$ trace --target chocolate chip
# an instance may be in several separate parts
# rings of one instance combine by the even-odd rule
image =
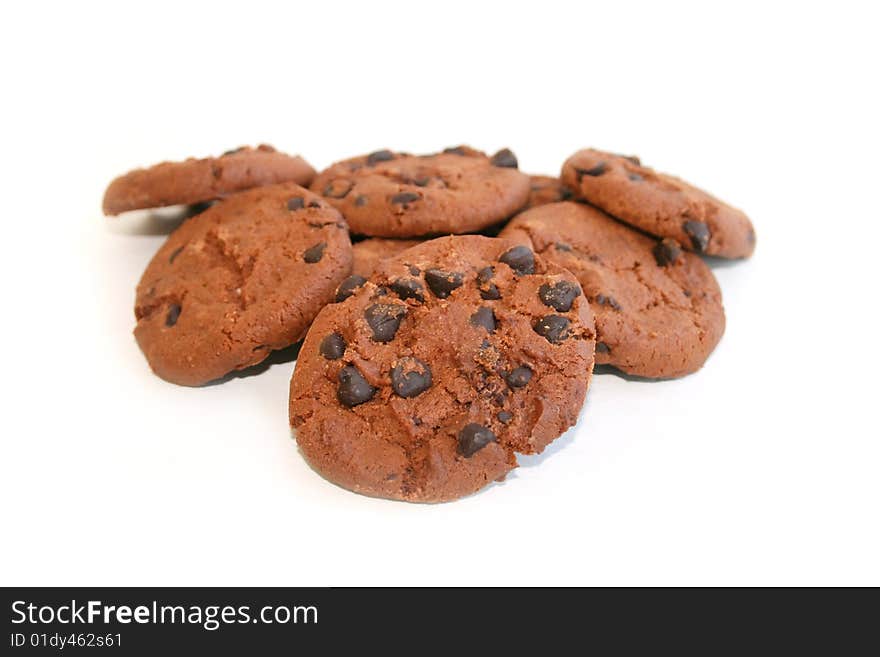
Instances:
[[[170,304],[166,317],[165,324],[168,327],[173,327],[177,322],[180,315],[182,309],[179,304]]]
[[[430,177],[426,176],[421,176],[414,179],[413,182],[416,186],[424,187],[428,185],[430,181]]]
[[[416,276],[417,276],[421,273],[420,269],[416,266],[409,266],[409,271],[411,275]]]
[[[506,379],[508,386],[514,389],[521,388],[527,385],[532,377],[532,370],[526,366],[520,366],[512,370],[507,374]]]
[[[314,200],[309,202],[308,207],[311,208],[320,208],[324,207],[322,203],[320,201]]]
[[[513,417],[512,413],[505,411],[501,411],[496,415],[499,421],[505,424],[509,423]]]
[[[630,172],[627,174],[630,181],[639,182],[643,181],[644,179],[642,176],[637,173],[633,172]]]
[[[401,192],[391,197],[390,202],[393,204],[406,204],[417,201],[421,198],[418,193],[408,192]]]
[[[505,252],[499,259],[499,261],[506,264],[511,267],[516,274],[521,275],[527,275],[535,273],[535,265],[534,254],[531,249],[525,246],[516,246]]]
[[[497,300],[501,298],[500,292],[496,285],[492,281],[494,274],[494,270],[492,266],[487,266],[479,271],[477,275],[477,284],[481,297],[485,300]]]
[[[182,251],[184,249],[184,245],[176,249],[170,254],[169,259],[169,264],[173,263],[174,261]]]
[[[436,297],[443,299],[448,298],[452,291],[461,286],[463,282],[463,274],[456,272],[449,272],[437,269],[430,269],[425,272],[425,280],[428,286]]]
[[[233,149],[229,150],[228,150],[222,153],[221,156],[222,157],[235,154],[241,152],[245,150],[244,146]]]
[[[305,262],[309,264],[313,264],[318,262],[322,259],[324,251],[327,246],[325,242],[320,242],[309,248],[305,251],[303,257]]]
[[[340,180],[335,180],[326,185],[323,191],[323,195],[327,197],[338,199],[344,198],[349,193],[353,187],[353,181],[342,179]]]
[[[429,366],[419,359],[412,357],[402,357],[391,371],[392,388],[396,394],[404,398],[415,397],[429,388],[432,383],[432,374]]]
[[[495,331],[496,327],[496,319],[494,313],[491,308],[484,306],[478,309],[470,318],[470,324],[474,326],[480,326],[484,328],[490,333]]]
[[[533,327],[534,331],[545,338],[550,342],[555,344],[561,342],[567,338],[570,322],[567,318],[556,315],[547,315],[536,322]]]
[[[495,434],[487,427],[474,423],[469,423],[459,432],[458,439],[458,453],[467,458],[468,458],[490,443],[496,440]]]
[[[450,147],[444,148],[443,153],[452,154],[463,156],[467,156],[467,151],[466,147],[462,146],[455,147]]]
[[[343,337],[339,334],[334,332],[324,337],[320,344],[319,351],[327,360],[335,360],[342,357],[346,348],[346,343]]]
[[[678,242],[670,238],[664,238],[653,247],[652,251],[657,265],[665,267],[674,264],[678,259],[682,252]]]
[[[572,246],[566,243],[558,242],[554,245],[557,250],[567,252],[571,252],[572,250]]]
[[[595,348],[596,352],[601,353],[610,353],[611,349],[606,343],[602,342],[597,342]]]
[[[617,311],[621,311],[621,307],[617,301],[613,297],[601,294],[598,294],[595,298],[595,303],[602,305],[608,306]]]
[[[491,157],[490,162],[494,166],[506,168],[518,168],[518,162],[514,153],[509,149],[506,148],[499,151]]]
[[[354,205],[360,207],[367,205],[368,201],[368,197],[364,195],[359,195],[355,198]]]
[[[351,296],[359,288],[366,283],[367,279],[360,275],[354,274],[343,280],[337,288],[335,300],[337,303],[343,301]]]
[[[373,333],[373,340],[377,342],[386,343],[393,340],[403,318],[407,312],[406,307],[398,304],[394,304],[377,303],[366,308],[364,316]]]
[[[394,155],[391,151],[387,150],[380,150],[367,155],[367,164],[372,166],[380,162],[389,161],[394,159]]]
[[[709,228],[705,223],[700,221],[688,220],[683,223],[683,231],[690,237],[693,249],[698,252],[704,252],[708,246],[711,235]]]
[[[544,284],[540,286],[538,294],[540,299],[544,304],[561,312],[569,312],[574,301],[581,293],[580,287],[573,283],[564,280],[551,284]]]
[[[290,211],[294,211],[299,210],[304,208],[304,197],[294,197],[289,199],[287,203],[287,209]]]
[[[607,167],[605,162],[600,162],[593,167],[589,169],[585,169],[577,168],[576,173],[579,180],[585,176],[598,177],[605,173]]]
[[[376,389],[371,386],[357,368],[351,365],[346,365],[339,373],[338,377],[339,385],[337,391],[337,396],[340,402],[347,407],[350,408],[369,401],[374,396]]]
[[[423,287],[420,281],[416,279],[398,279],[391,283],[390,288],[400,299],[414,299],[420,302],[424,301]]]

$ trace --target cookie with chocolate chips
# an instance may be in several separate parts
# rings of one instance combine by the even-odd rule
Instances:
[[[547,307],[562,311],[582,292],[590,302],[595,317],[597,336],[596,363],[612,365],[629,374],[653,378],[671,378],[694,372],[702,366],[720,339],[726,325],[720,289],[709,267],[696,255],[686,252],[672,239],[655,240],[626,226],[591,206],[569,202],[546,205],[526,211],[512,220],[500,236],[533,249],[542,258],[568,270],[577,278],[580,288],[575,291],[567,281],[539,288],[539,296]],[[555,327],[549,325],[543,329],[550,335]]]
[[[532,175],[530,178],[530,193],[529,200],[526,207],[530,208],[571,199],[573,195],[572,190],[565,185],[559,178],[549,176],[537,175]]]
[[[261,186],[287,182],[308,186],[316,172],[302,157],[286,155],[267,145],[261,145],[256,148],[242,147],[225,153],[220,156],[201,159],[192,158],[179,162],[165,162],[143,169],[136,169],[113,180],[106,190],[103,201],[103,212],[108,215],[115,215],[131,210],[190,204],[198,204],[221,198],[229,194]]]
[[[563,164],[562,180],[577,196],[620,220],[658,237],[674,239],[686,249],[703,254],[728,258],[743,258],[751,255],[755,247],[755,232],[749,219],[744,213],[682,180],[641,165],[639,159],[591,149],[578,151]]]
[[[428,241],[380,263],[376,273],[342,302],[328,306],[316,317],[300,352],[290,388],[290,418],[300,449],[316,470],[332,481],[362,494],[417,502],[441,502],[468,495],[505,476],[517,464],[515,453],[537,454],[575,422],[591,379],[595,344],[593,316],[574,276],[521,246],[503,240],[478,236],[453,236]],[[544,289],[561,290],[549,305]]]
[[[352,273],[365,278],[369,277],[380,262],[384,259],[394,256],[403,251],[422,242],[423,240],[389,239],[384,238],[369,238],[357,242],[352,246],[354,261]]]
[[[351,271],[352,255],[346,224],[340,214],[320,197],[292,183],[262,187],[232,195],[187,221],[171,234],[149,264],[137,288],[135,338],[155,373],[168,381],[185,385],[198,385],[263,361],[272,350],[283,348],[301,339],[318,311],[334,299],[337,287]]]
[[[353,233],[377,237],[408,238],[442,234],[475,232],[508,218],[527,203],[530,189],[528,176],[517,171],[515,155],[506,149],[490,157],[469,147],[459,146],[434,155],[416,156],[384,150],[336,163],[318,175],[310,186],[312,190],[326,197],[346,218]]]

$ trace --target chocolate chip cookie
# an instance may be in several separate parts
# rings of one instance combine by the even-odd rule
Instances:
[[[261,145],[256,148],[244,147],[229,151],[218,157],[199,159],[191,158],[181,162],[164,162],[145,169],[134,170],[113,180],[106,190],[103,201],[103,212],[109,216],[132,210],[207,202],[245,189],[284,182],[291,182],[308,186],[315,174],[314,170],[302,157],[282,154],[269,145]]]
[[[370,276],[381,260],[391,257],[413,246],[420,244],[423,240],[388,239],[384,238],[370,238],[353,243],[353,265],[352,274],[366,278]]]
[[[577,152],[564,163],[562,170],[562,180],[582,199],[623,221],[661,238],[671,238],[688,249],[699,253],[728,258],[743,258],[751,255],[755,247],[755,233],[751,222],[743,212],[726,204],[707,193],[675,177],[657,172],[641,164],[638,158],[588,149]]]
[[[434,155],[416,156],[384,150],[336,163],[318,175],[311,186],[312,190],[323,195],[344,214],[353,233],[371,236],[403,238],[454,233],[474,232],[508,218],[527,203],[530,191],[529,177],[517,170],[515,156],[506,149],[490,157],[469,147],[459,146]]]
[[[569,201],[534,208],[519,215],[502,231],[501,237],[529,246],[545,259],[574,273],[595,314],[597,336],[596,363],[612,365],[629,374],[654,378],[671,378],[694,372],[701,367],[721,338],[725,322],[720,289],[710,269],[698,256],[684,251],[672,239],[655,240],[622,224],[595,208]]]
[[[535,454],[575,423],[592,375],[595,334],[592,314],[574,276],[526,248],[504,240],[479,236],[453,236],[428,241],[380,263],[378,270],[343,302],[327,306],[317,317],[303,344],[290,387],[290,418],[300,448],[315,469],[337,484],[364,494],[416,502],[441,502],[473,493],[517,467],[515,453]]]
[[[571,199],[573,195],[572,190],[562,183],[560,179],[555,177],[539,175],[532,175],[530,178],[530,195],[526,208],[536,207],[541,205],[563,201]]]
[[[339,213],[323,199],[293,183],[257,188],[233,195],[188,220],[171,234],[147,267],[137,288],[135,337],[154,372],[165,380],[184,385],[198,385],[263,361],[272,350],[283,348],[301,339],[318,311],[334,298],[336,287],[351,272],[352,256],[346,223]]]

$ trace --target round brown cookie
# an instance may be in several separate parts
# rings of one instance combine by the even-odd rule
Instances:
[[[656,236],[672,238],[692,251],[728,258],[750,257],[755,247],[755,232],[749,219],[743,212],[726,204],[707,193],[679,179],[640,165],[640,159],[589,149],[577,152],[564,163],[562,170],[562,180],[581,198],[619,219]]]
[[[520,214],[502,232],[502,237],[530,246],[547,260],[565,268],[576,276],[595,313],[597,335],[596,362],[609,364],[629,374],[654,378],[671,378],[694,372],[701,367],[720,339],[726,325],[720,289],[709,267],[696,255],[682,251],[672,239],[658,241],[629,228],[593,207],[569,202],[541,206]]]
[[[313,467],[333,482],[361,493],[407,501],[436,502],[460,498],[504,477],[516,464],[515,452],[535,454],[575,423],[592,375],[595,333],[592,314],[572,275],[508,241],[478,236],[452,236],[429,241],[382,262],[373,277],[344,302],[327,306],[316,319],[304,342],[291,383],[290,417],[300,448]],[[555,305],[547,305],[547,289]]]
[[[501,151],[491,158],[463,145],[438,154],[417,156],[384,150],[337,163],[317,175],[311,186],[312,190],[323,195],[343,213],[354,233],[378,237],[417,237],[440,234],[474,232],[507,218],[525,205],[529,194],[529,177],[516,170],[516,159],[508,150]]]
[[[531,190],[527,208],[537,207],[541,205],[563,201],[571,199],[573,195],[571,189],[564,185],[559,178],[541,175],[531,175],[530,180]]]
[[[256,188],[230,197],[185,222],[171,234],[147,267],[137,288],[135,337],[155,373],[166,380],[183,385],[198,385],[263,361],[271,350],[283,348],[301,339],[317,312],[334,297],[336,287],[350,272],[353,259],[346,224],[337,211],[319,197],[293,183]]]
[[[260,186],[286,182],[308,185],[316,174],[314,170],[302,157],[282,154],[269,145],[261,145],[256,148],[242,147],[228,152],[218,157],[199,159],[191,158],[181,162],[164,162],[145,169],[134,170],[113,180],[106,190],[103,201],[103,212],[108,215],[115,215],[131,210],[189,204],[196,204],[220,198],[232,193]]]
[[[353,263],[352,274],[366,278],[370,276],[381,260],[395,255],[422,242],[422,240],[413,240],[378,238],[369,238],[353,244]]]

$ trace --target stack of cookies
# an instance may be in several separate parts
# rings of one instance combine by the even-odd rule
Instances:
[[[263,361],[269,353],[304,339],[290,386],[289,418],[303,455],[328,479],[359,493],[417,502],[448,501],[473,493],[517,467],[516,454],[536,454],[578,421],[596,362],[641,377],[665,379],[699,370],[721,338],[725,321],[719,285],[701,255],[745,259],[755,248],[755,232],[745,214],[685,182],[642,165],[638,159],[595,150],[580,150],[563,163],[560,178],[524,175],[508,148],[490,156],[465,145],[422,156],[383,150],[338,162],[318,174],[305,160],[261,146],[133,171],[111,182],[103,200],[106,214],[171,205],[190,205],[190,216],[168,238],[148,266],[137,288],[135,337],[155,374],[176,384],[200,385]]]

